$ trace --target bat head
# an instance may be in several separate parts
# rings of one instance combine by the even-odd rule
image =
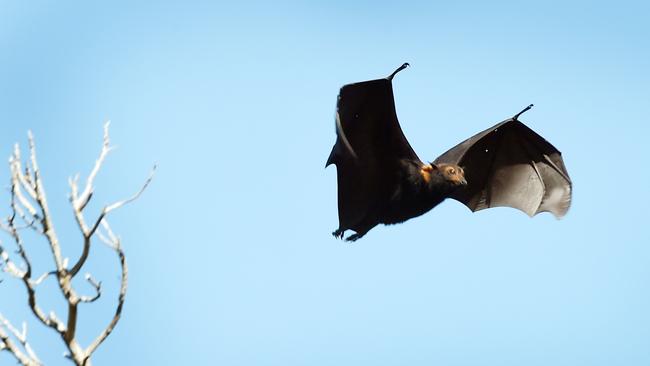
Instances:
[[[442,183],[452,188],[467,185],[467,181],[466,181],[463,168],[454,164],[446,164],[442,163],[440,164],[430,163],[422,167],[421,173],[425,181],[430,184],[438,184]],[[436,179],[432,178],[436,175]]]

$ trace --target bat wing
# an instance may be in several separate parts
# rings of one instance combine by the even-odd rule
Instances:
[[[451,197],[461,202],[473,211],[494,207],[512,207],[523,211],[531,217],[541,212],[550,212],[559,219],[565,215],[570,205],[571,199],[572,184],[559,151],[542,137],[519,121],[515,116],[469,138],[438,157],[434,163],[452,163],[463,167],[468,185],[456,191]]]
[[[391,77],[346,85],[341,88],[337,103],[336,127],[337,139],[325,166],[332,164],[337,165],[338,203],[340,229],[355,229],[374,206],[396,184],[398,163],[401,159],[419,160],[403,133],[399,124],[395,109]]]

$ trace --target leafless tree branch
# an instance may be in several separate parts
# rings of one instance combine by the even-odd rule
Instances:
[[[61,247],[54,228],[37,159],[33,135],[28,132],[29,148],[29,161],[23,170],[20,147],[16,144],[12,155],[9,160],[11,176],[11,215],[0,223],[0,228],[9,234],[13,240],[21,263],[17,264],[11,257],[0,241],[0,268],[12,276],[20,279],[27,291],[29,307],[38,320],[58,333],[67,348],[67,356],[77,365],[91,366],[91,356],[114,329],[120,319],[127,289],[128,279],[128,269],[124,252],[119,239],[112,231],[106,220],[108,214],[139,198],[151,182],[155,170],[155,166],[139,191],[130,198],[105,206],[89,228],[86,222],[84,211],[94,192],[94,182],[110,151],[109,123],[104,124],[104,134],[102,149],[80,193],[78,184],[79,176],[70,179],[70,200],[74,216],[83,238],[82,254],[69,270],[68,259],[62,256]],[[121,276],[120,288],[114,315],[107,326],[87,348],[83,348],[76,339],[79,304],[96,302],[102,295],[101,281],[97,281],[88,273],[85,278],[95,291],[93,296],[79,296],[71,281],[83,267],[88,258],[92,239],[96,236],[115,251],[119,260]],[[30,228],[45,237],[53,259],[55,269],[44,273],[36,279],[32,278],[32,264],[25,249],[21,235],[21,229]],[[26,329],[21,333],[0,315],[0,350],[8,351],[23,365],[40,365],[40,362],[26,340]],[[50,276],[55,277],[59,288],[67,304],[67,312],[64,323],[53,310],[47,316],[37,303],[36,287]],[[22,346],[22,350],[13,340],[18,340]],[[17,219],[22,221],[21,226],[16,223]],[[97,230],[101,225],[103,233]]]
[[[30,154],[31,167],[34,176],[33,183],[35,199],[40,209],[40,219],[43,233],[49,243],[50,248],[53,256],[57,271],[63,273],[65,269],[63,267],[61,251],[58,238],[53,227],[50,214],[47,200],[36,156],[36,150],[33,135],[29,130],[28,135]],[[20,180],[14,178],[14,180]]]
[[[128,268],[124,252],[121,247],[121,242],[112,231],[107,221],[102,219],[102,225],[106,230],[108,237],[103,235],[99,238],[115,251],[119,259],[121,268],[121,284],[118,299],[118,303],[116,307],[114,316],[108,325],[104,330],[87,349],[88,355],[92,354],[99,346],[110,334],[120,319],[123,306],[125,300],[128,283]]]
[[[94,188],[93,186],[94,180],[102,166],[105,159],[109,152],[114,148],[110,146],[109,127],[111,121],[107,121],[104,125],[104,133],[102,149],[100,155],[87,179],[85,188],[81,195],[73,200],[73,207],[75,210],[82,211],[90,200]]]

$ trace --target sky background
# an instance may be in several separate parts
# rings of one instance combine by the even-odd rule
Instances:
[[[130,267],[129,290],[121,323],[94,356],[94,365],[646,365],[650,364],[650,240],[647,227],[650,196],[648,103],[650,99],[650,4],[639,1],[453,2],[337,1],[315,2],[206,2],[185,0],[148,2],[0,1],[0,154],[8,158],[16,141],[25,146],[27,129],[33,130],[49,200],[65,255],[75,260],[82,247],[68,201],[67,177],[89,172],[100,150],[103,121],[110,119],[113,150],[99,176],[89,214],[97,214],[103,206],[138,190],[154,163],[160,165],[154,181],[139,201],[111,215],[112,228],[121,236]],[[429,213],[398,226],[375,228],[354,245],[336,240],[329,234],[337,227],[336,168],[323,168],[335,139],[334,115],[337,92],[343,84],[388,76],[402,62],[412,64],[393,81],[397,110],[404,132],[421,158],[432,160],[453,145],[534,103],[522,120],[561,150],[574,184],[573,204],[565,219],[557,220],[546,212],[532,219],[513,209],[501,208],[472,213],[456,201],[447,201]],[[68,365],[61,340],[28,312],[24,291],[19,282],[0,273],[0,312],[17,325],[27,319],[32,345],[47,365]],[[85,347],[110,320],[117,295],[118,261],[110,250],[96,241],[86,270],[106,285],[100,302],[81,308],[79,340]],[[39,273],[52,267],[46,243],[30,236],[27,244]],[[62,300],[51,280],[41,286],[42,307],[62,312]],[[0,215],[9,214],[7,189],[0,200]],[[0,354],[0,365],[15,364],[6,352]],[[0,181],[8,183],[8,168],[0,170]],[[90,286],[80,281],[78,287],[91,294]]]

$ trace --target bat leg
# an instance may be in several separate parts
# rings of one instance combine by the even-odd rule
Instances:
[[[332,233],[333,236],[338,239],[343,239],[344,234],[345,230],[343,228],[343,230],[339,228],[333,232]]]
[[[366,217],[363,221],[351,229],[355,231],[355,233],[347,237],[344,241],[353,242],[361,238],[366,234],[379,223],[374,217]]]

